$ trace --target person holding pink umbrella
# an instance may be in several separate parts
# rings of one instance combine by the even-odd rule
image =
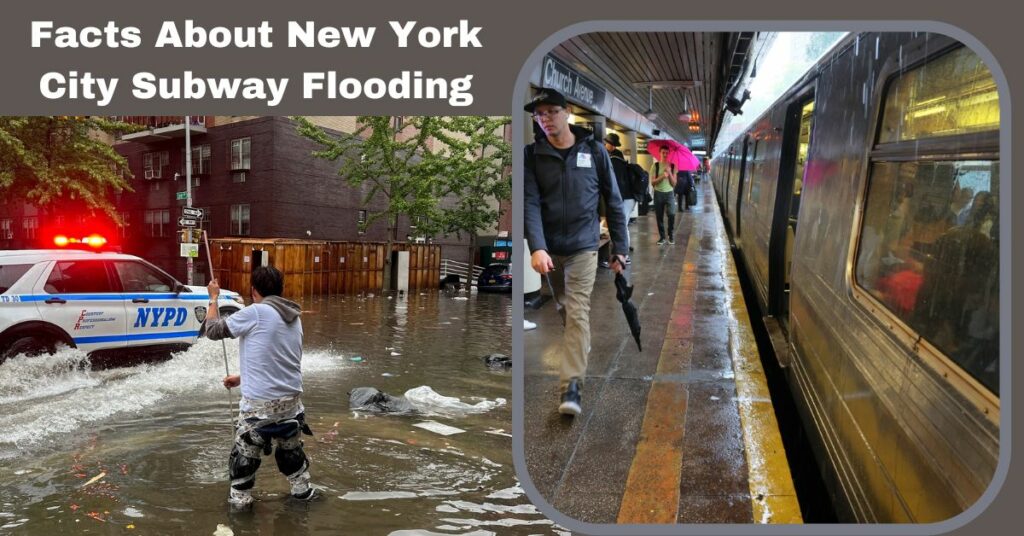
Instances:
[[[652,155],[657,154],[656,160],[649,172],[654,193],[654,201],[656,218],[659,235],[658,246],[664,245],[667,239],[669,244],[674,244],[674,227],[676,212],[676,207],[674,189],[676,183],[677,165],[669,159],[670,150],[667,146],[658,147],[656,153],[652,151]],[[667,214],[667,234],[663,219]],[[650,151],[650,144],[657,140],[652,140],[648,146]]]

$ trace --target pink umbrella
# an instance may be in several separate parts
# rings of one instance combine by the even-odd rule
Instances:
[[[656,160],[660,161],[660,151],[663,147],[669,150],[667,159],[669,164],[675,164],[677,171],[696,171],[700,166],[700,162],[691,152],[687,147],[671,139],[657,139],[648,141],[647,147],[648,153],[652,155]]]

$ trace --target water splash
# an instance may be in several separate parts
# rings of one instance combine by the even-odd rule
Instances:
[[[224,349],[220,342],[201,339],[188,350],[175,354],[171,361],[105,370],[92,370],[84,353],[76,349],[64,349],[51,356],[11,358],[0,366],[0,428],[7,431],[0,439],[0,458],[11,457],[26,449],[56,444],[57,440],[117,416],[127,417],[164,404],[184,404],[199,396],[221,398],[224,390],[220,382],[224,374]],[[319,351],[304,354],[303,372],[316,372],[345,366],[336,354]],[[238,370],[238,343],[230,340],[226,345],[229,369],[233,372]],[[43,398],[47,398],[46,403],[38,403]]]

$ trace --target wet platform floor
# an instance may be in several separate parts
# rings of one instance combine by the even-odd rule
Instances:
[[[629,226],[634,249],[630,278],[635,287],[633,301],[641,313],[643,352],[637,350],[616,298],[612,270],[599,268],[591,304],[592,348],[582,394],[583,413],[575,418],[559,416],[559,355],[562,327],[552,302],[524,314],[539,327],[525,334],[524,444],[529,478],[548,504],[570,517],[587,523],[801,523],[801,515],[729,245],[710,184],[701,183],[698,204],[677,216],[674,245],[658,246],[654,210]]]

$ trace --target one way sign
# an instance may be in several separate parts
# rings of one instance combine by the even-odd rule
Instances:
[[[198,223],[196,219],[183,217],[178,219],[178,225],[182,227],[195,227]]]
[[[199,219],[203,219],[203,210],[200,208],[182,207],[182,215],[187,217],[191,217]]]

